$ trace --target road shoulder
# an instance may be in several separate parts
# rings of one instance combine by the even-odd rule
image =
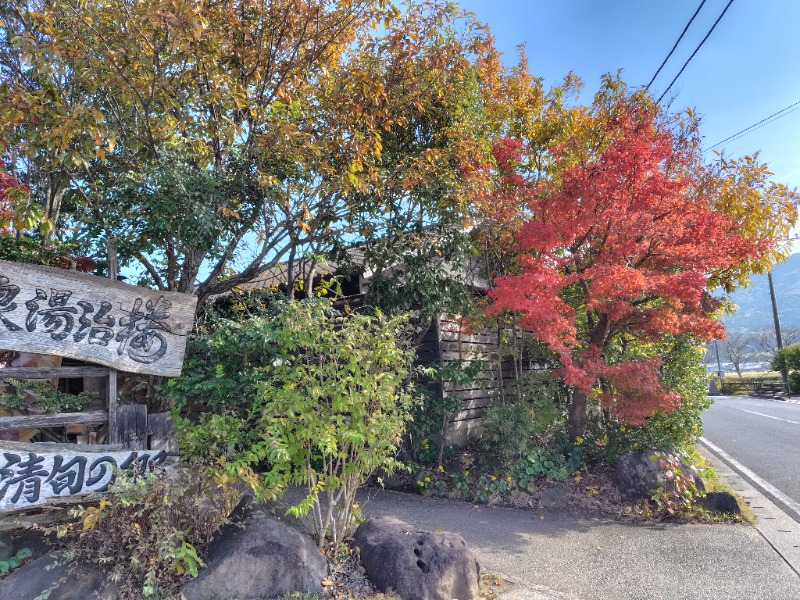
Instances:
[[[720,478],[725,482],[747,502],[757,519],[756,528],[767,541],[796,573],[800,576],[800,523],[768,498],[747,479],[733,468],[737,463],[709,441],[701,438],[700,450],[716,470]]]

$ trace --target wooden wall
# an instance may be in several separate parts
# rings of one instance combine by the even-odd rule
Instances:
[[[506,358],[500,366],[498,362],[498,332],[472,331],[457,317],[442,316],[435,320],[418,349],[418,361],[422,364],[439,364],[443,366],[460,360],[468,363],[477,361],[481,366],[480,373],[476,379],[466,384],[446,380],[436,392],[441,397],[458,396],[461,400],[460,409],[451,416],[446,443],[463,445],[480,437],[482,420],[494,398],[498,397],[502,385],[514,381],[517,370],[524,372],[541,368],[529,359],[515,369],[512,359]],[[518,329],[516,334],[519,338],[531,335]],[[513,333],[507,330],[504,335],[509,336]]]

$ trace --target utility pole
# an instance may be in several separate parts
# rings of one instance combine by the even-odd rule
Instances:
[[[772,308],[778,351],[782,351],[783,345],[781,331],[776,299],[773,281],[772,272],[771,269],[768,273],[768,279]],[[788,396],[790,393],[788,379],[788,373],[785,364],[781,370],[781,377],[784,391]]]
[[[717,373],[720,379],[721,381],[724,375],[721,366],[719,351],[718,344],[718,342],[715,338],[714,342],[716,357],[718,369]]]

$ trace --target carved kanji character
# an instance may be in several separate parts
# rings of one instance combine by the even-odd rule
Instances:
[[[0,471],[0,499],[4,498],[11,488],[16,487],[10,499],[11,504],[16,504],[22,497],[30,504],[36,503],[40,497],[42,479],[50,474],[40,466],[45,459],[33,453],[28,453],[27,459],[23,459],[20,455],[5,452],[6,464]]]
[[[0,321],[6,326],[9,331],[22,331],[21,327],[7,319],[2,313],[10,313],[17,309],[17,303],[12,301],[19,294],[20,290],[18,286],[10,284],[8,277],[0,276]]]
[[[50,475],[43,483],[49,483],[54,493],[58,496],[64,489],[69,489],[70,494],[77,494],[82,490],[84,483],[85,469],[87,460],[85,456],[77,456],[65,463],[62,456],[56,455],[54,458],[54,465]]]

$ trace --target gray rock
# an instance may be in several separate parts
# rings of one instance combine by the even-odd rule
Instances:
[[[661,487],[668,489],[670,484],[660,466],[660,459],[654,455],[654,450],[630,453],[622,456],[618,462],[612,475],[612,481],[622,494],[633,499],[649,499],[655,490]],[[693,481],[698,491],[704,491],[705,487],[695,467],[681,463],[681,469],[692,476]]]
[[[710,512],[726,514],[741,514],[741,508],[733,495],[727,492],[708,492],[706,496],[700,499],[700,505],[706,510]]]
[[[394,590],[405,600],[473,600],[479,598],[479,565],[459,534],[417,531],[407,524],[392,517],[371,518],[360,525],[354,536],[367,576],[374,586],[383,592]]]
[[[50,553],[25,564],[0,581],[0,598],[11,600],[32,600],[49,591],[48,600],[117,600],[118,594],[116,586],[107,580],[106,576],[98,566],[87,564],[68,564],[59,560],[58,553]]]
[[[204,568],[200,571],[200,575],[185,585],[183,592],[187,600],[256,600],[276,598],[296,592],[322,592],[322,581],[327,575],[327,562],[311,538],[278,521],[260,508],[248,508],[238,522],[225,527],[213,542]]]
[[[0,532],[0,560],[6,560],[14,555],[14,551],[11,537],[8,532]]]
[[[666,486],[666,479],[658,459],[653,460],[653,451],[645,451],[625,454],[619,460],[612,475],[612,481],[621,493],[629,498],[642,499],[650,498],[655,489]]]

